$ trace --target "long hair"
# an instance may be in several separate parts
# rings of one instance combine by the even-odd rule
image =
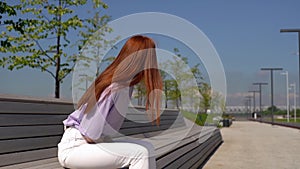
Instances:
[[[81,107],[83,104],[88,103],[84,113],[88,113],[94,107],[96,103],[99,99],[103,91],[110,85],[115,82],[124,86],[132,86],[138,83],[143,80],[145,85],[146,91],[146,110],[148,117],[151,117],[152,122],[154,121],[155,109],[156,111],[156,124],[159,125],[160,121],[160,106],[162,86],[163,86],[162,79],[158,67],[154,41],[150,38],[145,36],[140,35],[136,35],[127,40],[116,58],[95,80],[83,95],[77,104],[77,108]]]

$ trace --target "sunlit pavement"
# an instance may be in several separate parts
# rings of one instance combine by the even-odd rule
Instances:
[[[222,128],[221,131],[224,142],[210,159],[203,168],[206,169],[300,169],[300,130],[284,127],[274,126],[257,122],[240,122],[234,121],[231,127],[227,128]]]

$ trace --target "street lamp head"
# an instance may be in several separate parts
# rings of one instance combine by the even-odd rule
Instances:
[[[300,32],[300,29],[280,29],[281,34],[282,33],[289,32]]]
[[[250,92],[254,92],[252,93],[258,92],[260,91],[256,91],[252,90],[253,91],[247,91]]]
[[[271,70],[283,70],[283,68],[261,68],[262,71]]]
[[[262,82],[256,82],[258,83],[253,83],[253,85],[268,85],[268,83]]]

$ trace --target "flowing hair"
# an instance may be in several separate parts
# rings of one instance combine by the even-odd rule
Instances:
[[[83,95],[77,104],[77,108],[79,108],[87,102],[87,106],[84,113],[88,113],[94,107],[96,103],[99,99],[103,91],[110,85],[115,82],[124,86],[133,86],[143,80],[145,85],[146,91],[146,111],[149,119],[150,117],[153,124],[155,112],[156,112],[156,124],[159,125],[160,123],[160,106],[162,87],[163,85],[162,80],[158,66],[155,48],[155,42],[151,38],[144,36],[140,35],[136,35],[127,40],[116,58],[94,81]]]

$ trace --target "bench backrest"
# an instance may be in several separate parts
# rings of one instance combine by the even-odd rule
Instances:
[[[43,100],[23,98],[0,97],[0,167],[2,166],[42,159],[54,157],[57,155],[57,145],[60,140],[63,133],[63,127],[62,122],[67,116],[70,113],[74,110],[73,103],[66,101],[61,101],[53,99],[49,100]],[[140,134],[153,133],[157,134],[161,131],[163,131],[171,127],[173,128],[185,126],[184,120],[178,113],[176,110],[165,110],[161,116],[161,124],[159,127],[151,124],[152,123],[145,123],[146,117],[145,113],[138,113],[132,109],[127,115],[128,119],[125,120],[121,128],[120,132],[125,135],[136,135]],[[145,110],[141,107],[135,107],[135,109],[142,112]],[[134,121],[132,121],[132,117],[134,117]]]

